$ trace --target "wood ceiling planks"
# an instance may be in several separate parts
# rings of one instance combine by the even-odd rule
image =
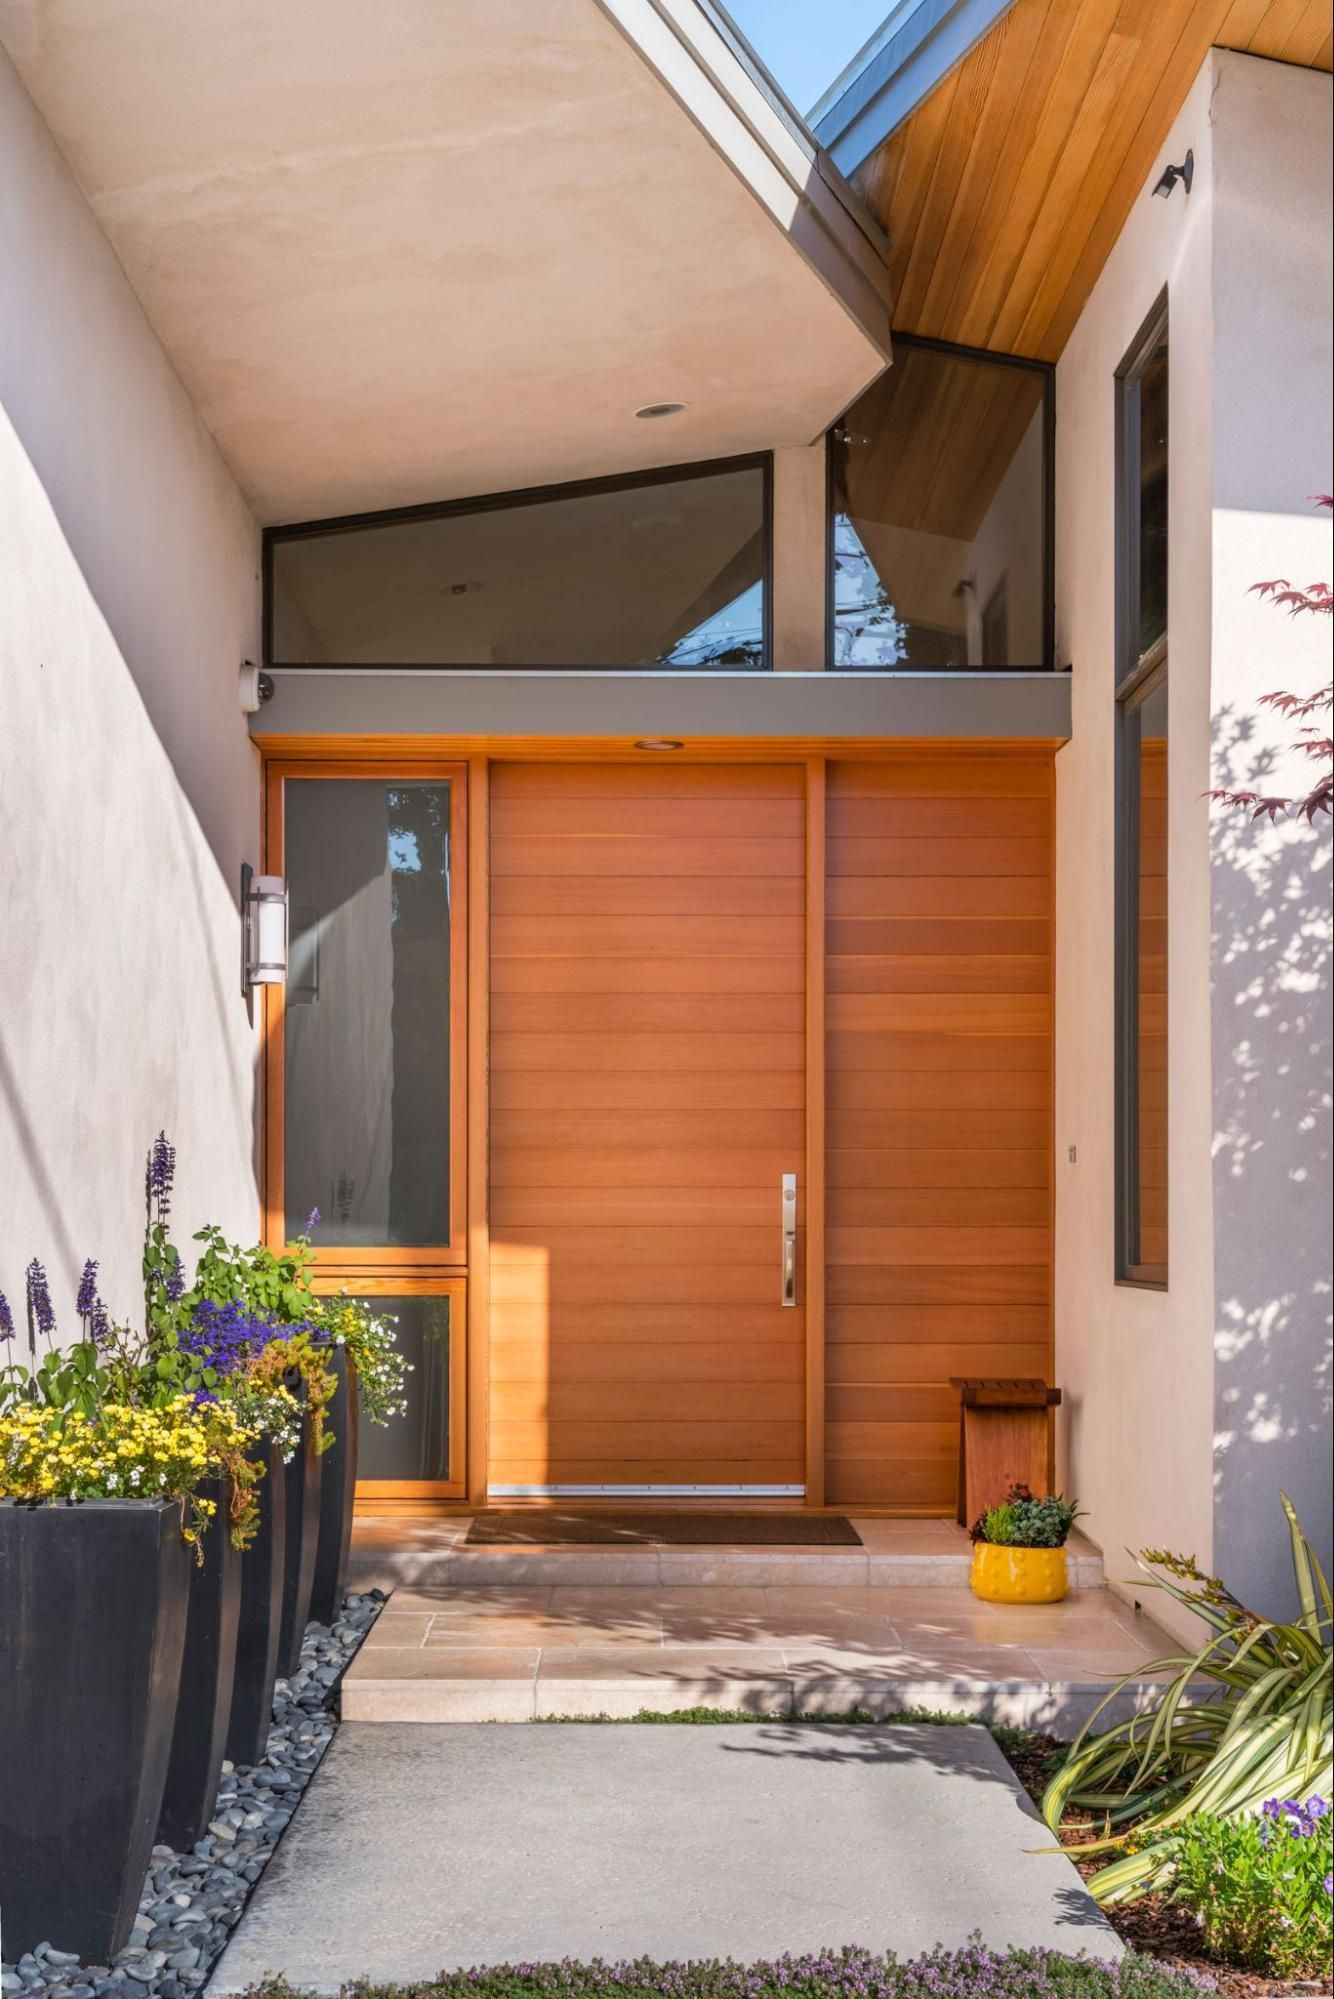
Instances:
[[[897,330],[1040,359],[1057,360],[1208,50],[1215,45],[1304,66],[1331,68],[1329,0],[1016,0],[1009,11],[861,168],[855,182],[891,238],[890,260]]]

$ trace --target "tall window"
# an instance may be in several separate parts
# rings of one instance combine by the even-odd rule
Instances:
[[[893,363],[857,401],[830,435],[829,582],[830,665],[843,670],[947,671],[1033,669],[1052,665],[1052,521],[1049,500],[1054,427],[1053,373],[1049,366],[895,334]]]
[[[1168,326],[1166,300],[1161,301],[1117,375],[1117,723],[1116,734],[1117,1222],[1116,1275],[1122,1281],[1165,1287],[1168,1274],[1168,1043],[1167,1039],[1168,909]]]

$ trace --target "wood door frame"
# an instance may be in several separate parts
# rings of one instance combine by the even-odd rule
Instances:
[[[341,1251],[316,1257],[319,1288],[339,1288],[339,1278],[373,1294],[463,1292],[466,1330],[463,1433],[466,1476],[446,1493],[368,1501],[374,1511],[455,1510],[486,1506],[489,1397],[489,795],[492,763],[643,762],[642,754],[624,739],[514,739],[382,736],[341,739],[260,734],[255,740],[264,760],[265,868],[282,873],[282,784],[288,777],[371,776],[451,779],[451,836],[459,860],[454,876],[452,962],[465,970],[451,985],[451,1083],[460,1115],[451,1134],[452,1205],[466,1196],[466,1216],[451,1225],[451,1253],[388,1250],[365,1255]],[[1054,739],[716,739],[691,740],[679,754],[680,762],[803,764],[806,802],[805,1033],[806,1114],[803,1282],[806,1312],[805,1501],[732,1501],[742,1507],[825,1510],[825,1177],[826,782],[829,763],[1056,752]],[[281,1172],[283,1143],[281,993],[264,990],[264,1102],[261,1112],[265,1240],[280,1248],[284,1234]]]
[[[276,759],[265,763],[265,870],[279,876],[285,873],[284,788],[288,780],[332,779],[437,780],[450,785],[450,980],[449,1001],[450,1079],[448,1244],[416,1247],[384,1246],[362,1248],[343,1245],[315,1250],[315,1271],[359,1279],[381,1273],[449,1274],[466,1270],[468,1258],[467,1204],[468,1008],[468,766],[454,759],[347,759],[326,754],[320,757]],[[264,1239],[271,1248],[281,1249],[286,1242],[284,1053],[285,987],[264,987],[263,1035],[264,1047]]]

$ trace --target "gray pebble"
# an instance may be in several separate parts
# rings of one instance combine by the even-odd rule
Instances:
[[[334,1628],[308,1625],[298,1672],[275,1689],[274,1720],[262,1763],[253,1769],[225,1762],[209,1832],[188,1855],[155,1845],[129,1940],[112,1967],[89,1966],[64,1976],[79,1960],[44,1940],[15,1964],[0,1966],[0,1999],[196,1999],[241,1913],[248,1890],[259,1878],[335,1728],[330,1695],[387,1598],[381,1591],[346,1597]]]

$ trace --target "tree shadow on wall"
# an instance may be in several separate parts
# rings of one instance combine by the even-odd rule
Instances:
[[[1211,826],[1215,1356],[1215,1568],[1243,1600],[1272,1615],[1294,1609],[1287,1529],[1277,1495],[1286,1489],[1328,1570],[1331,1538],[1331,990],[1331,822],[1256,822],[1237,811],[1214,813]],[[1282,750],[1257,742],[1254,718],[1224,708],[1214,722],[1214,782],[1226,788],[1274,789]]]

